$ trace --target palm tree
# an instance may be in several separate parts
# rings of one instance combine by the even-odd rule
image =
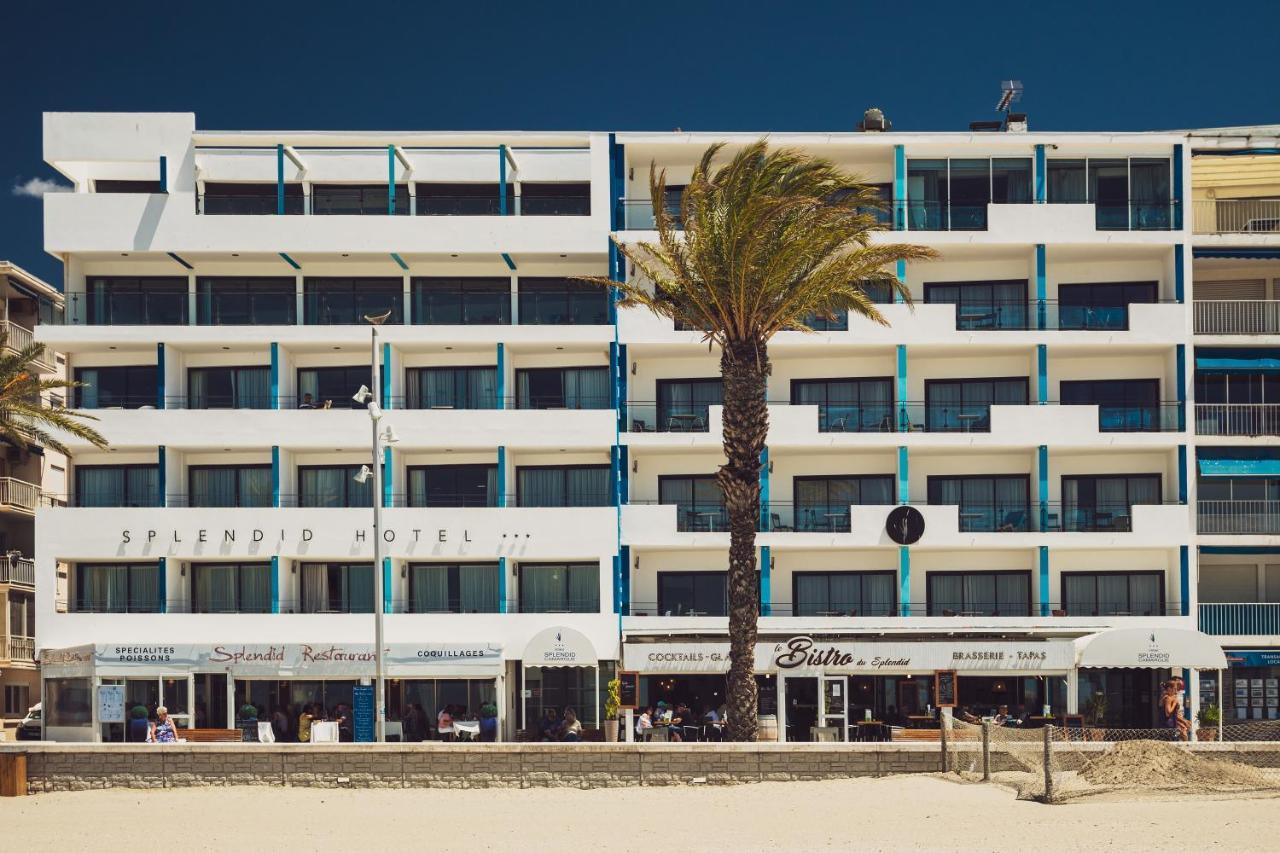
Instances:
[[[689,328],[706,330],[705,340],[719,348],[723,391],[723,451],[727,461],[717,473],[729,521],[730,545],[728,573],[730,660],[727,689],[728,734],[732,740],[755,740],[757,723],[757,690],[753,672],[759,608],[755,540],[760,511],[760,466],[768,430],[766,387],[771,370],[767,344],[780,331],[809,331],[806,319],[850,312],[886,325],[865,284],[881,281],[909,303],[909,293],[891,271],[896,262],[928,259],[935,254],[925,247],[872,241],[872,233],[884,229],[875,212],[885,205],[873,188],[829,162],[792,149],[772,149],[760,139],[714,170],[712,164],[722,145],[713,145],[704,152],[684,192],[678,222],[664,204],[666,174],[651,166],[650,189],[658,242],[629,246],[616,241],[620,253],[654,286],[596,278],[587,279],[621,291],[620,306],[639,305]]]
[[[75,389],[82,383],[53,378],[42,378],[34,365],[45,349],[42,344],[32,343],[20,349],[8,350],[8,330],[0,329],[0,439],[24,450],[31,445],[46,446],[60,453],[69,454],[69,450],[57,436],[59,432],[86,440],[100,448],[108,447],[105,437],[83,421],[97,419],[87,413],[46,406],[43,400],[43,392]]]

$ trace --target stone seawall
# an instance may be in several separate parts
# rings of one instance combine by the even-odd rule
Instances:
[[[143,789],[219,785],[394,788],[574,787],[583,788],[703,783],[734,784],[768,781],[803,781],[941,771],[942,757],[937,743],[875,744],[474,744],[334,744],[328,745],[204,744],[176,745],[31,743],[0,745],[0,752],[24,752],[27,756],[28,791],[34,793],[121,787]],[[1280,744],[1196,744],[1194,750],[1260,766],[1280,766]],[[980,745],[957,744],[951,750],[956,769],[980,768]],[[992,770],[1023,769],[1003,750],[992,750]],[[1057,748],[1054,755],[1101,752],[1110,745],[1098,743]]]

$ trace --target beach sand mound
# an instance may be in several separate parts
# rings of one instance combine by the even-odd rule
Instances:
[[[1078,772],[1079,779],[1092,785],[1110,788],[1155,789],[1187,789],[1216,790],[1249,788],[1254,789],[1276,787],[1276,781],[1255,767],[1196,755],[1170,743],[1152,740],[1119,741],[1106,752],[1090,761]]]

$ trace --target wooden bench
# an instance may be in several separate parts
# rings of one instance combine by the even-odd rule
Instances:
[[[902,729],[893,731],[893,742],[938,742],[940,738],[940,729]],[[951,729],[948,735],[949,742],[962,741],[973,741],[980,740],[980,733],[976,731]]]
[[[178,729],[178,736],[190,743],[219,743],[242,742],[243,738],[242,731],[238,729],[204,728]]]

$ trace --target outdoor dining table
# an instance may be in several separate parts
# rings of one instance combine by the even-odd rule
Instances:
[[[882,721],[870,720],[858,720],[855,725],[853,740],[859,742],[887,742],[892,740],[891,728]]]
[[[702,420],[700,416],[695,414],[680,414],[669,414],[668,419],[669,428],[673,431],[692,431],[697,427],[701,425]]]
[[[478,737],[480,732],[480,724],[479,720],[459,720],[455,719],[453,722],[454,731],[461,738],[465,735],[467,740]]]

